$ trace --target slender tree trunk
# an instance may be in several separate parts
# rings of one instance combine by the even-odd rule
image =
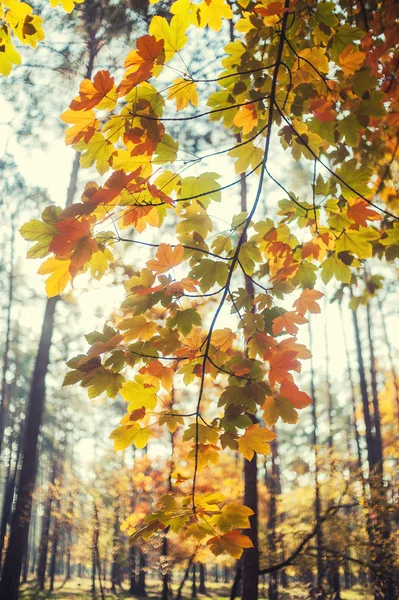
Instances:
[[[96,589],[96,577],[97,557],[96,552],[98,541],[98,534],[99,534],[95,517],[95,503],[93,503],[93,508],[92,531],[92,537],[91,560],[91,580],[92,582],[91,587],[91,591],[94,596]]]
[[[311,374],[310,381],[312,405],[313,435],[312,443],[314,449],[315,471],[314,475],[315,491],[315,501],[314,505],[316,529],[317,529],[316,541],[317,547],[317,577],[316,590],[318,598],[325,598],[324,585],[325,574],[323,554],[323,534],[321,522],[321,510],[322,512],[319,476],[318,434],[317,411],[315,385],[315,379],[313,357],[310,358],[310,366]],[[311,323],[309,319],[309,348],[312,353],[312,334]]]
[[[42,519],[42,526],[39,550],[37,578],[39,589],[44,591],[45,583],[46,569],[48,553],[50,527],[52,508],[52,504],[54,496],[54,486],[56,478],[56,461],[53,460],[49,487],[45,502],[44,511]]]
[[[20,454],[19,450],[20,444],[19,445],[17,455],[17,457],[13,471],[11,470],[12,464],[12,456],[11,447],[8,460],[5,485],[3,499],[2,512],[0,528],[0,569],[2,562],[2,557],[6,533],[8,524],[9,524],[12,511],[12,506],[14,495],[19,459]]]
[[[146,574],[145,570],[146,564],[146,559],[144,554],[140,548],[139,553],[139,566],[140,568],[138,578],[137,588],[136,592],[138,596],[147,597],[146,588]]]
[[[170,576],[169,567],[167,559],[168,555],[168,528],[167,528],[164,535],[162,545],[162,549],[161,553],[163,561],[162,568],[162,593],[161,600],[169,600],[171,595],[170,590]],[[171,450],[170,465],[167,482],[167,489],[170,494],[173,490],[172,485],[173,462],[174,446],[174,435],[172,432],[170,437],[171,445]],[[174,390],[172,387],[171,400],[171,406],[173,406],[174,400]]]
[[[277,524],[277,490],[278,466],[276,461],[277,455],[277,439],[271,441],[272,462],[271,473],[267,478],[266,485],[268,486],[270,499],[269,499],[268,530],[268,544],[271,557],[275,560],[277,556],[277,534],[276,530]],[[278,572],[275,571],[269,574],[269,600],[278,600]]]
[[[193,562],[192,567],[192,581],[191,598],[197,598],[197,594],[196,575],[196,564],[197,563]]]
[[[363,464],[359,430],[357,425],[356,404],[356,398],[355,389],[348,346],[346,333],[343,318],[342,306],[340,303],[340,312],[342,331],[343,336],[347,368],[348,379],[350,387],[350,396],[353,425],[353,430],[355,438],[357,454],[358,470],[362,480],[363,495],[363,499],[366,499],[364,475],[362,465]]]
[[[28,572],[28,562],[29,548],[29,544],[27,544],[25,552],[23,557],[22,572],[22,582],[26,584]]]
[[[11,334],[11,316],[13,301],[14,264],[15,238],[15,232],[16,226],[15,221],[16,213],[14,213],[11,218],[10,260],[8,286],[8,298],[6,322],[6,332],[2,362],[1,392],[0,415],[0,455],[3,447],[4,430],[7,425],[8,415],[7,382],[7,374],[9,363],[9,357]]]
[[[377,372],[376,365],[374,344],[372,328],[372,319],[370,301],[366,305],[367,317],[367,331],[369,344],[370,360],[371,387],[373,411],[373,420],[375,432],[374,439],[375,437],[375,443],[376,459],[380,467],[381,475],[383,471],[383,455],[382,444],[381,423],[378,398]]]
[[[35,509],[32,514],[32,545],[33,549],[32,552],[32,560],[30,568],[30,573],[34,575],[36,565],[37,551],[36,536],[37,514]]]
[[[94,523],[95,527],[94,544],[94,557],[97,568],[98,579],[101,598],[101,600],[105,600],[105,596],[101,576],[101,560],[99,548],[100,525],[97,505],[94,499]]]
[[[119,571],[120,567],[119,562],[119,508],[117,508],[115,512],[114,528],[113,547],[113,557],[111,569],[111,591],[116,594],[116,586],[118,582]]]
[[[66,573],[65,580],[67,581],[71,579],[71,559],[72,537],[73,522],[74,508],[74,503],[73,498],[71,498],[68,509],[68,519],[66,527]]]
[[[136,549],[132,544],[129,548],[129,591],[131,595],[136,593]]]
[[[241,565],[238,561],[238,563],[235,576],[232,587],[230,596],[230,600],[235,600],[239,593],[239,589],[242,578],[242,572]]]
[[[60,518],[61,504],[60,489],[58,489],[55,504],[55,510],[53,526],[52,538],[51,553],[49,573],[50,583],[50,591],[52,592],[54,589],[54,580],[56,572],[56,566],[58,546],[59,542],[60,528]],[[61,482],[63,465],[60,465],[60,486]]]
[[[257,470],[257,454],[255,453],[251,461],[244,459],[244,504],[253,510],[253,514],[250,518],[250,529],[245,532],[251,540],[253,547],[244,549],[242,565],[242,600],[258,600],[258,575],[259,565],[258,536],[258,493]],[[241,211],[247,212],[247,187],[245,174],[241,174]],[[245,276],[245,288],[250,298],[254,298],[254,287],[252,281],[249,276]],[[253,415],[249,415],[253,420]]]
[[[206,594],[206,586],[205,582],[206,578],[206,574],[205,567],[203,563],[199,563],[199,593],[204,594]],[[225,576],[226,576],[227,571],[225,569]],[[225,577],[225,581],[227,584],[226,578],[227,577]]]
[[[193,564],[194,556],[191,556],[188,562],[188,564],[184,573],[184,575],[178,588],[176,596],[176,600],[181,600],[182,598],[182,591],[186,581],[188,579],[191,566]]]
[[[367,453],[369,467],[370,507],[370,548],[372,564],[371,574],[375,600],[396,600],[398,592],[395,583],[395,573],[394,560],[392,554],[392,547],[389,542],[390,535],[389,528],[389,523],[386,512],[386,498],[383,477],[383,466],[381,445],[379,448],[377,428],[371,417],[361,342],[359,326],[356,311],[352,311],[358,361],[360,385],[366,433]],[[371,361],[373,359],[373,347],[370,348]]]

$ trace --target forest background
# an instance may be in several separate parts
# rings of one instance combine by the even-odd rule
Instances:
[[[59,117],[77,93],[81,80],[107,68],[117,78],[125,56],[135,47],[136,40],[147,32],[152,14],[168,15],[168,3],[85,1],[68,14],[38,2],[35,6],[46,22],[46,37],[35,50],[22,48],[22,64],[1,80],[1,277],[2,327],[1,366],[2,507],[0,542],[2,565],[8,552],[23,459],[22,444],[29,398],[42,396],[44,411],[34,464],[35,482],[27,545],[21,557],[21,598],[62,597],[195,597],[204,593],[216,598],[309,598],[394,598],[397,566],[397,482],[399,389],[397,375],[397,266],[376,256],[357,266],[357,281],[324,280],[308,268],[301,290],[316,287],[322,314],[307,315],[311,325],[300,327],[297,340],[311,350],[313,359],[304,363],[296,382],[314,401],[297,416],[291,405],[281,409],[279,422],[265,409],[264,420],[278,432],[265,455],[257,454],[259,586],[255,597],[240,580],[245,553],[232,549],[217,557],[197,540],[177,533],[165,537],[162,530],[149,540],[136,539],[129,545],[129,529],[152,512],[159,497],[184,483],[191,473],[186,460],[189,442],[179,430],[159,431],[141,448],[130,447],[116,454],[110,436],[124,414],[126,402],[121,396],[111,399],[102,394],[91,400],[78,386],[62,388],[67,360],[88,350],[84,335],[117,322],[124,291],[120,283],[132,276],[138,249],[132,244],[115,246],[109,272],[99,280],[85,273],[57,301],[48,361],[40,343],[49,321],[41,323],[45,305],[48,320],[49,306],[35,261],[26,261],[27,244],[18,231],[29,219],[38,219],[45,206],[76,202],[90,176],[81,170],[76,154],[63,143],[63,125]],[[367,438],[376,434],[376,417],[380,425],[382,484],[379,506],[389,527],[389,567],[376,577],[376,552],[370,540],[370,478]],[[212,456],[198,484],[201,494],[221,492],[233,503],[243,503],[245,457],[230,449],[217,465]],[[184,49],[185,70],[208,74],[231,40],[231,28],[226,19],[220,32],[204,29]],[[216,150],[226,145],[227,135],[219,124],[191,121],[172,124],[171,134],[188,152],[197,153],[210,145]],[[282,185],[306,195],[313,176],[313,162],[286,161],[287,152],[279,147],[270,160],[270,169]],[[224,203],[212,204],[211,217],[222,231],[242,209],[242,188],[230,191],[228,210]],[[376,185],[390,212],[397,214],[395,152]],[[269,179],[264,186],[263,218],[276,215],[285,193]],[[206,170],[218,172],[218,187],[230,184],[233,161],[224,155],[207,160]],[[189,393],[181,383],[172,389],[180,402],[190,402]],[[45,378],[45,391],[33,387],[38,366]],[[222,313],[219,328],[232,328],[230,314]],[[173,228],[162,230],[162,241],[173,243]],[[247,515],[237,512],[238,527],[247,528]],[[371,409],[371,422],[364,416],[364,396]],[[256,181],[248,180],[248,195],[256,193]],[[153,258],[152,252],[139,248],[142,257]],[[379,552],[387,543],[373,538]],[[159,244],[158,230],[147,239]],[[280,304],[290,311],[291,297]],[[3,588],[1,598],[15,598]]]

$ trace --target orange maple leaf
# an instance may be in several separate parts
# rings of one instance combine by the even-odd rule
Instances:
[[[242,128],[242,133],[245,135],[249,133],[257,126],[258,122],[258,116],[255,107],[254,103],[252,103],[247,105],[240,108],[236,114],[233,120],[234,125],[238,127]]]
[[[287,311],[286,313],[280,316],[273,319],[272,329],[274,335],[281,333],[285,330],[289,334],[295,335],[298,331],[298,328],[296,324],[302,324],[307,323],[307,319],[304,318],[302,314],[299,314],[295,311]]]
[[[59,232],[53,239],[50,244],[49,249],[56,254],[63,255],[71,251],[75,247],[77,242],[90,234],[90,222],[86,219],[79,220],[74,217],[62,220],[56,223],[56,228]]]
[[[101,70],[94,76],[93,83],[90,79],[85,79],[80,83],[79,97],[75,98],[70,104],[70,108],[75,111],[88,110],[95,107],[100,104],[101,101],[108,96],[113,89],[114,85],[114,79],[107,70]]]
[[[310,107],[312,112],[317,119],[321,122],[331,122],[335,120],[337,116],[336,111],[332,109],[333,103],[322,96],[312,101]]]
[[[307,347],[303,344],[297,342],[296,338],[287,338],[278,343],[277,347],[279,351],[292,351],[296,353],[296,357],[300,359],[307,359],[311,358],[311,353]]]
[[[300,391],[298,387],[294,382],[285,380],[281,383],[280,390],[280,395],[283,397],[288,399],[295,408],[301,409],[311,404],[312,402],[311,398],[304,392]]]
[[[372,210],[368,204],[364,200],[360,200],[348,208],[347,214],[355,223],[362,226],[367,227],[367,221],[372,221],[381,220],[382,218],[381,214],[376,211]]]
[[[254,11],[264,17],[267,17],[277,15],[282,15],[290,9],[284,7],[284,3],[277,1],[269,3],[267,7],[266,6],[258,5],[255,6]]]
[[[288,371],[293,370],[300,372],[301,367],[300,362],[296,359],[297,353],[293,351],[281,352],[276,353],[275,349],[271,350],[272,356],[270,360],[269,380],[272,386],[277,382],[282,383],[284,380],[293,381],[292,374]]]
[[[154,271],[158,274],[161,274],[166,272],[172,268],[182,263],[184,256],[184,247],[179,244],[174,248],[169,244],[161,243],[157,251],[156,255],[156,259],[149,260],[146,264],[147,264],[148,268]]]
[[[153,74],[154,69],[157,65],[161,65],[165,60],[164,43],[161,39],[157,41],[155,37],[151,35],[144,35],[137,40],[136,49],[129,53],[125,60],[124,66],[126,70],[125,74],[117,89],[118,95],[125,95],[136,86],[150,78]]]
[[[136,170],[126,175],[123,170],[118,170],[112,173],[112,174],[99,189],[94,192],[90,197],[88,201],[91,204],[97,205],[102,204],[107,204],[116,198],[126,187],[130,183],[137,178],[141,170],[141,167]]]
[[[320,306],[315,302],[324,296],[324,294],[316,290],[308,289],[304,289],[300,296],[293,304],[299,314],[304,315],[308,311],[311,313],[320,313],[321,311]]]

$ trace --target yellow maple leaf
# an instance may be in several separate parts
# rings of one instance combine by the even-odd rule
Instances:
[[[127,426],[122,425],[113,430],[110,435],[110,439],[114,440],[114,449],[117,451],[125,449],[133,443],[137,449],[142,449],[147,445],[150,434],[150,430],[147,428],[141,428],[137,423],[133,423]]]
[[[198,97],[197,88],[195,83],[189,80],[182,78],[177,78],[173,83],[173,84],[169,90],[168,97],[169,100],[175,99],[177,111],[179,111],[187,107],[190,102],[192,106],[197,107],[198,105]]]
[[[82,142],[78,144],[76,149],[82,152],[80,159],[80,164],[83,168],[87,168],[91,166],[95,163],[98,172],[102,175],[110,168],[109,159],[115,151],[115,147],[107,140],[104,137],[101,133],[96,132],[87,144]]]
[[[50,4],[53,7],[57,7],[60,3],[62,7],[67,13],[71,13],[75,7],[75,4],[79,4],[84,2],[84,0],[49,0]]]
[[[46,281],[46,292],[48,297],[53,297],[60,294],[64,290],[66,286],[72,279],[69,269],[71,262],[70,260],[61,260],[51,257],[46,260],[39,268],[38,273],[41,274],[50,274]]]
[[[152,338],[157,330],[157,324],[153,321],[147,321],[144,315],[137,315],[133,317],[124,319],[117,325],[117,328],[124,331],[124,340],[129,341],[136,339],[147,341]]]
[[[202,26],[207,25],[214,31],[220,31],[222,27],[223,21],[222,19],[232,19],[233,15],[232,10],[225,0],[206,0],[198,6],[200,17],[199,21],[201,22]]]
[[[183,48],[186,43],[188,38],[185,34],[190,22],[190,18],[189,15],[180,15],[173,16],[169,24],[164,17],[158,16],[153,16],[149,29],[149,34],[154,35],[157,40],[163,39],[164,43],[165,57],[167,63],[175,54],[177,52]]]
[[[258,117],[254,102],[247,105],[240,108],[234,117],[233,122],[235,126],[242,128],[242,133],[245,135],[251,132],[258,124]]]
[[[92,135],[100,127],[100,123],[96,118],[94,110],[82,111],[75,111],[68,109],[60,115],[62,121],[72,126],[68,128],[65,134],[65,139],[67,146],[78,142],[85,134]]]
[[[352,45],[348,45],[339,56],[339,60],[341,68],[346,76],[353,75],[357,71],[358,71],[363,63],[366,56],[366,53],[356,50]]]
[[[12,65],[19,65],[21,62],[20,54],[16,51],[12,43],[10,35],[4,29],[0,29],[0,75],[8,76],[12,69]]]
[[[275,439],[276,435],[274,432],[266,428],[260,428],[260,424],[254,424],[246,429],[244,435],[239,438],[238,443],[240,452],[248,461],[252,460],[255,452],[261,454],[270,454],[270,446],[268,442]]]
[[[305,59],[304,61],[300,61],[300,69],[308,72],[314,76],[315,75],[315,71],[314,67],[319,71],[323,73],[328,73],[328,60],[325,49],[320,47],[313,47],[311,48],[305,48],[299,52],[299,56]]]
[[[156,397],[157,388],[153,386],[147,387],[139,380],[142,376],[137,376],[135,381],[126,381],[122,386],[120,390],[120,394],[125,401],[129,403],[128,408],[129,412],[144,407],[153,411],[157,403],[157,395]]]
[[[239,559],[241,556],[244,548],[251,548],[253,545],[249,537],[240,533],[239,531],[233,530],[223,535],[210,538],[207,543],[210,547],[214,555],[217,556],[226,552],[234,558]]]

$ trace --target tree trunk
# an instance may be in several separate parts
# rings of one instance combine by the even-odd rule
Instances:
[[[8,415],[7,382],[7,374],[9,363],[9,356],[11,333],[11,316],[13,301],[14,266],[15,236],[15,219],[16,213],[14,213],[11,218],[10,260],[8,284],[8,298],[6,322],[6,334],[5,338],[2,365],[1,392],[0,415],[0,455],[3,447],[4,430],[7,425]]]
[[[138,577],[137,589],[136,592],[138,596],[147,597],[146,588],[146,574],[145,569],[146,565],[146,561],[144,553],[143,553],[140,548],[139,553],[139,565],[140,569]]]
[[[98,541],[98,530],[96,521],[95,516],[95,510],[93,505],[92,533],[92,537],[91,560],[91,567],[92,565],[91,572],[91,591],[94,596],[96,589],[96,577],[97,555],[96,553]]]
[[[30,568],[30,573],[34,575],[36,564],[37,553],[36,536],[36,532],[37,516],[36,511],[33,511],[32,516],[32,544],[33,548],[32,555],[32,560]]]
[[[176,600],[181,600],[182,598],[182,592],[184,585],[188,578],[191,566],[193,563],[194,556],[191,556],[188,562],[185,572],[178,589],[177,592],[176,596]]]
[[[358,468],[362,481],[363,493],[364,501],[366,497],[364,476],[362,466],[363,461],[362,459],[362,455],[359,430],[357,425],[356,404],[356,397],[352,371],[348,346],[346,333],[343,318],[342,306],[340,303],[340,312],[342,332],[343,336],[347,368],[348,379],[350,387],[350,395],[354,434],[356,443]]]
[[[111,569],[111,591],[116,594],[116,586],[119,581],[119,571],[120,567],[119,562],[119,509],[117,508],[115,512],[114,530],[113,545],[113,557]]]
[[[199,563],[199,593],[204,594],[206,594],[206,586],[205,582],[206,576],[205,567],[203,563]],[[225,576],[227,572],[225,569]],[[225,583],[226,581],[226,576],[225,578]]]
[[[7,528],[7,526],[10,522],[16,482],[20,455],[20,441],[18,445],[17,455],[14,467],[11,473],[12,459],[11,447],[8,462],[6,474],[6,479],[3,499],[1,523],[0,526],[0,568],[1,568],[4,545]]]
[[[68,518],[66,526],[66,573],[65,580],[67,581],[71,579],[71,556],[72,538],[73,522],[74,506],[74,502],[72,498],[69,503],[68,512]]]
[[[192,567],[192,581],[191,598],[197,598],[197,594],[196,575],[196,564],[197,563],[193,562]]]
[[[325,598],[324,585],[325,573],[323,555],[323,534],[321,522],[321,499],[319,479],[319,467],[318,444],[318,433],[317,412],[315,386],[315,379],[313,359],[311,356],[310,363],[311,376],[310,380],[312,407],[313,435],[312,443],[314,450],[315,470],[314,474],[315,494],[315,501],[314,505],[316,529],[317,531],[316,537],[317,553],[317,577],[316,588],[317,598]],[[312,353],[312,334],[311,323],[309,319],[309,348]]]
[[[46,569],[48,552],[50,525],[51,519],[52,505],[54,494],[54,487],[56,476],[56,462],[54,459],[52,466],[50,482],[44,508],[42,520],[41,538],[40,539],[38,563],[37,578],[39,589],[44,591],[45,583]]]
[[[242,600],[258,600],[258,572],[259,568],[258,535],[258,497],[257,474],[257,454],[255,453],[251,461],[244,459],[244,504],[253,510],[253,514],[250,518],[250,529],[245,532],[251,540],[253,547],[244,549],[242,565]],[[247,212],[247,187],[245,174],[241,174],[241,211]],[[250,298],[254,298],[254,287],[251,278],[245,275],[245,288]],[[255,422],[253,415],[249,415],[253,420]]]
[[[129,591],[131,595],[136,593],[136,550],[134,546],[130,544],[129,549]]]
[[[369,530],[370,540],[370,549],[372,566],[371,570],[374,595],[374,600],[397,600],[397,591],[395,584],[395,570],[391,547],[389,541],[390,536],[388,519],[386,513],[386,501],[383,474],[382,452],[373,431],[377,432],[370,413],[369,401],[362,350],[359,326],[356,311],[352,310],[352,315],[355,335],[361,393],[366,433],[367,453],[369,468],[370,504],[370,526]]]
[[[52,592],[54,589],[54,580],[56,572],[56,565],[58,545],[59,541],[60,527],[60,516],[61,504],[60,489],[57,489],[57,495],[55,505],[55,510],[53,526],[52,541],[51,553],[49,573],[50,583],[50,591]],[[60,467],[60,479],[62,475],[62,464]]]
[[[373,420],[375,432],[374,439],[375,437],[375,443],[376,459],[380,467],[381,475],[383,472],[383,454],[382,445],[381,424],[379,407],[378,396],[377,374],[372,326],[372,320],[370,302],[369,300],[366,307],[367,315],[367,331],[369,344],[370,360],[371,387],[373,411]]]
[[[269,489],[270,498],[269,503],[268,526],[268,544],[271,557],[275,561],[277,557],[277,535],[276,531],[277,523],[277,482],[278,474],[277,470],[278,466],[276,461],[277,455],[277,443],[276,439],[271,441],[272,462],[271,475],[265,479],[267,479],[266,483]],[[278,572],[275,571],[269,574],[269,586],[268,590],[269,596],[269,600],[278,600]]]

